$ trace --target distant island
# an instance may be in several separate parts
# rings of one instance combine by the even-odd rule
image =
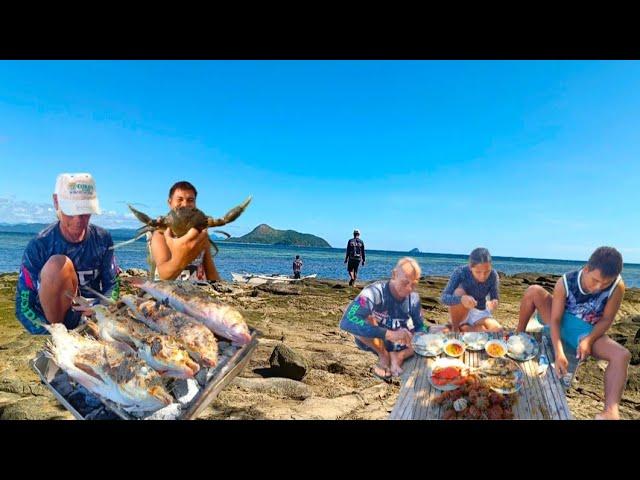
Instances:
[[[417,248],[413,248],[413,249],[408,252],[410,253],[421,253],[419,249]]]
[[[265,224],[261,224],[255,228],[249,233],[240,237],[233,237],[228,239],[229,242],[248,243],[254,243],[291,246],[316,247],[326,247],[331,248],[331,245],[325,240],[314,235],[301,233],[291,230],[277,230]]]

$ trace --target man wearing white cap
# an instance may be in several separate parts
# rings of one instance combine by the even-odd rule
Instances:
[[[347,263],[347,269],[350,276],[349,286],[353,286],[357,279],[358,268],[361,262],[364,267],[365,261],[365,249],[363,241],[360,238],[360,231],[355,228],[353,233],[354,237],[348,241],[344,263]]]
[[[115,300],[119,295],[118,268],[111,248],[113,243],[110,233],[102,228],[88,223],[92,214],[100,214],[95,182],[92,176],[86,173],[58,175],[53,201],[58,220],[39,233],[26,247],[21,266],[16,297],[16,317],[32,335],[48,333],[42,324],[63,323],[69,329],[77,327],[84,309],[73,306],[68,294],[94,298],[91,292],[82,288],[87,286]]]

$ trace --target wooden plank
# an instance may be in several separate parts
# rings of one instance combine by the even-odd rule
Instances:
[[[419,392],[416,397],[417,399],[417,404],[414,412],[413,419],[421,420],[422,419],[426,419],[426,413],[430,406],[432,397],[430,387],[428,380],[428,369],[435,361],[431,358],[424,360],[419,373],[417,387]]]
[[[549,375],[549,371],[542,377],[538,376],[537,372],[539,363],[537,358],[527,362],[530,373],[536,380],[537,385],[545,402],[546,412],[551,419],[558,419],[562,418],[562,414],[558,407],[555,395],[553,394],[550,383],[553,378]],[[545,354],[545,349],[541,335],[534,335],[540,346],[540,354]],[[543,410],[543,416],[546,420],[545,412]]]
[[[566,393],[554,368],[550,365],[547,373],[549,385],[560,414],[560,419],[571,419],[572,417],[569,410],[566,398]],[[555,358],[552,347],[551,345],[541,341],[543,346],[543,350],[551,363],[555,362]]]
[[[547,401],[547,404],[553,419],[555,420],[562,419],[562,411],[559,407],[555,397],[552,391],[550,383],[552,378],[547,370],[547,374],[542,377],[538,377],[538,381],[542,389],[544,394]]]
[[[420,357],[416,362],[415,374],[411,392],[411,402],[407,407],[403,415],[403,419],[416,419],[419,411],[421,398],[424,394],[422,385],[423,381],[424,371],[428,362],[427,357]]]
[[[412,369],[410,378],[405,383],[405,387],[407,391],[407,400],[400,413],[400,419],[412,419],[412,413],[415,407],[416,395],[416,387],[419,377],[419,371],[421,367],[423,359],[417,355],[413,358]]]
[[[412,403],[413,390],[413,386],[415,383],[416,372],[418,364],[417,359],[412,358],[409,363],[405,364],[406,369],[402,376],[403,381],[398,398],[390,415],[389,418],[395,420],[403,418],[403,415],[408,404]]]
[[[566,398],[564,387],[562,385],[559,378],[556,373],[554,368],[550,365],[546,375],[547,379],[546,380],[550,388],[555,404],[559,410],[561,419],[563,417],[562,412],[562,400]],[[551,345],[545,342],[541,339],[542,352],[543,351],[551,363],[555,363],[555,357]]]
[[[550,414],[546,399],[541,389],[535,372],[532,368],[533,361],[529,360],[529,361],[519,363],[525,375],[525,382],[530,403],[530,409],[531,419],[543,419],[548,420],[552,418],[552,415]]]
[[[535,358],[525,363],[524,367],[534,381],[539,392],[539,397],[542,403],[538,405],[541,410],[543,419],[555,419],[559,418],[559,414],[553,394],[552,394],[548,384],[546,375],[543,377],[538,376],[538,359]],[[538,342],[541,348],[540,353],[545,352],[542,348],[541,339],[540,335],[533,334],[534,337]]]

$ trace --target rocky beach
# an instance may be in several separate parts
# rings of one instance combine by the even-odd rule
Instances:
[[[389,385],[377,379],[369,372],[375,357],[356,348],[351,335],[339,329],[338,324],[344,309],[365,283],[358,283],[359,288],[349,287],[345,281],[325,280],[308,280],[297,286],[281,285],[242,286],[226,283],[208,289],[211,295],[241,310],[250,326],[261,331],[260,342],[249,363],[236,379],[220,393],[199,418],[204,419],[385,419],[392,409],[400,389],[399,380]],[[43,346],[47,337],[29,335],[14,316],[14,301],[17,273],[0,274],[0,420],[25,419],[53,420],[74,418],[57,401],[30,367],[29,362]],[[609,335],[631,351],[632,357],[628,380],[621,406],[621,414],[624,419],[640,419],[640,288],[627,290],[619,313]],[[567,394],[570,409],[575,419],[591,419],[603,406],[603,365],[591,358],[578,372],[576,385]],[[546,274],[527,273],[501,277],[501,303],[495,317],[506,327],[516,327],[520,297],[530,284],[539,284],[550,290],[558,277]],[[425,319],[433,323],[446,323],[446,308],[437,300],[448,278],[436,276],[422,277],[418,287]],[[136,271],[129,271],[123,277],[123,291],[132,290],[126,279]]]

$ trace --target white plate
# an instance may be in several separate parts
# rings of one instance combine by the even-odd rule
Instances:
[[[427,375],[429,383],[438,390],[445,391],[452,391],[460,387],[456,385],[449,384],[442,386],[435,385],[432,381],[432,375],[433,371],[439,368],[443,368],[453,366],[462,368],[466,368],[466,366],[461,360],[453,358],[441,358],[436,360],[432,365],[428,367]]]
[[[511,389],[507,389],[496,387],[488,386],[492,390],[498,393],[507,395],[515,393],[519,391],[522,387],[524,383],[524,374],[518,364],[512,360],[502,357],[493,357],[497,360],[505,361],[512,369],[512,373],[515,378],[515,386]],[[485,368],[493,359],[489,359],[481,362],[480,368]]]
[[[462,335],[462,339],[466,345],[468,350],[473,351],[478,351],[483,350],[486,343],[489,339],[488,334],[483,332],[468,332]]]
[[[412,342],[412,346],[415,352],[421,356],[432,357],[441,355],[445,340],[444,335],[440,334],[431,334],[419,333],[414,335]],[[435,348],[427,348],[431,344],[435,344]]]
[[[507,355],[511,358],[518,361],[526,361],[530,360],[538,355],[539,351],[539,345],[537,341],[531,336],[525,333],[521,333],[519,334],[510,336],[507,342]],[[519,354],[516,353],[511,350],[512,346],[511,339],[515,337],[520,337],[524,339],[527,349],[523,353]]]

